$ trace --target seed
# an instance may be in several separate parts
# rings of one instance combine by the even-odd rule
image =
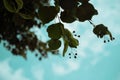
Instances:
[[[115,39],[113,36],[113,41]]]
[[[106,40],[104,40],[104,43],[106,43]]]
[[[77,55],[77,53],[74,54]]]
[[[80,35],[77,36],[80,37]]]
[[[71,55],[71,53],[68,54]]]
[[[76,34],[73,36],[78,36]]]
[[[39,57],[39,60],[42,60],[42,57]]]
[[[38,55],[36,52],[35,56],[37,57]]]
[[[75,31],[72,32],[75,33]]]
[[[77,56],[74,56],[74,58],[77,58]]]

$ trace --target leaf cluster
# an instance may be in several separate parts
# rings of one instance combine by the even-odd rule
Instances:
[[[109,35],[111,40],[115,39],[113,38],[111,33],[107,28],[107,27],[102,24],[96,25],[94,25],[91,21],[91,20],[93,16],[98,14],[98,12],[94,7],[89,1],[90,0],[54,0],[54,6],[49,5],[45,5],[46,3],[49,4],[49,0],[40,0],[42,1],[36,0],[0,0],[0,26],[1,24],[0,31],[0,41],[4,41],[8,42],[3,45],[15,55],[19,55],[24,57],[25,59],[26,57],[26,51],[28,50],[33,51],[37,50],[40,54],[42,57],[46,57],[48,52],[50,52],[56,54],[58,49],[60,48],[62,43],[61,40],[62,38],[63,40],[64,47],[63,50],[63,56],[65,56],[65,54],[68,49],[68,47],[74,48],[78,48],[76,47],[79,46],[79,42],[72,34],[69,30],[65,28],[64,23],[71,23],[77,20],[80,22],[83,22],[88,20],[94,27],[93,31],[97,36],[101,38],[106,35]],[[44,25],[56,19],[56,16],[59,20],[59,22],[49,25],[46,31],[48,33],[48,37],[51,39],[46,42],[39,40],[35,34],[29,30],[33,28],[33,26],[40,28]]]

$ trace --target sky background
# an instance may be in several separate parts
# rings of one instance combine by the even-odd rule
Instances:
[[[99,15],[93,17],[92,21],[96,24],[100,24],[101,23],[109,27],[109,29],[112,33],[115,38],[115,40],[111,42],[107,43],[103,43],[103,39],[99,39],[94,35],[92,31],[93,27],[87,21],[82,23],[77,21],[71,24],[65,24],[66,28],[67,28],[72,31],[74,30],[79,34],[82,36],[79,38],[80,44],[80,45],[77,49],[78,54],[78,58],[76,59],[73,58],[73,56],[70,60],[68,55],[65,55],[67,56],[63,58],[61,53],[59,56],[57,56],[49,55],[49,57],[40,61],[35,56],[35,55],[30,52],[28,52],[28,56],[27,54],[28,59],[27,61],[23,59],[24,58],[17,56],[19,57],[14,56],[0,44],[0,80],[120,80],[120,0],[93,0],[89,1],[95,6],[99,13]],[[47,39],[46,38],[45,35],[47,35],[47,33],[42,36],[39,31],[36,31],[38,35],[40,35],[43,40]],[[72,51],[70,50],[69,49],[68,53]]]

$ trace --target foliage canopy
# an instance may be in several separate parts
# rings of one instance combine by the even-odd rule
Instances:
[[[47,57],[49,51],[50,52],[54,54],[57,54],[58,50],[61,46],[63,43],[64,47],[63,52],[63,56],[65,56],[65,54],[68,49],[68,47],[74,48],[78,48],[76,47],[79,46],[79,42],[72,34],[69,30],[65,28],[64,23],[71,23],[77,20],[78,21],[80,22],[89,21],[93,26],[94,27],[93,32],[97,37],[102,38],[106,35],[108,35],[110,36],[110,40],[114,40],[114,38],[108,28],[102,24],[100,24],[96,25],[92,23],[92,18],[94,15],[98,15],[98,12],[94,7],[89,1],[90,0],[54,0],[54,5],[49,4],[50,0],[0,0],[0,26],[1,24],[0,31],[0,41],[2,41],[4,42],[4,46],[9,50],[15,55],[19,55],[24,57],[25,59],[26,57],[26,51],[28,50],[33,51],[38,50],[42,58],[43,57]],[[48,37],[51,39],[46,42],[44,42],[38,39],[35,33],[31,32],[30,29],[32,29],[34,25],[35,26],[39,28],[41,28],[43,25],[48,23],[55,19],[56,18],[60,19],[59,20],[59,22],[49,25],[46,31],[48,33]],[[36,21],[40,21],[39,23]],[[75,32],[74,30],[73,34]],[[61,40],[62,38],[63,42]]]

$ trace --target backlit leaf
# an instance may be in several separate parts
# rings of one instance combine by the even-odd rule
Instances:
[[[19,12],[18,14],[24,19],[33,19],[34,17],[34,15],[32,14],[28,14]]]
[[[61,45],[61,41],[60,40],[52,39],[48,41],[48,45],[50,50],[57,50]]]
[[[63,26],[63,24],[61,23],[55,23],[57,24],[53,24],[49,26],[48,26],[47,30],[48,34],[49,37],[53,39],[57,39],[61,38],[62,34],[61,26],[62,28]]]
[[[79,41],[78,40],[74,38],[70,38],[69,42],[69,46],[73,48],[77,48],[78,44],[79,46]]]
[[[63,52],[63,56],[65,56],[66,51],[67,53],[68,47],[69,45],[68,40],[64,40],[64,47]]]
[[[9,0],[3,0],[4,5],[6,9],[10,12],[15,13],[17,10],[15,6],[15,3],[13,1]]]
[[[65,29],[65,34],[67,37],[68,38],[73,38],[73,36],[71,32],[67,29]]]
[[[20,9],[23,7],[23,1],[21,0],[15,0],[17,4],[19,10]]]
[[[4,5],[6,9],[10,12],[15,13],[17,13],[19,10],[20,9],[23,7],[23,1],[21,0],[14,0],[16,1],[12,0],[3,0]]]

